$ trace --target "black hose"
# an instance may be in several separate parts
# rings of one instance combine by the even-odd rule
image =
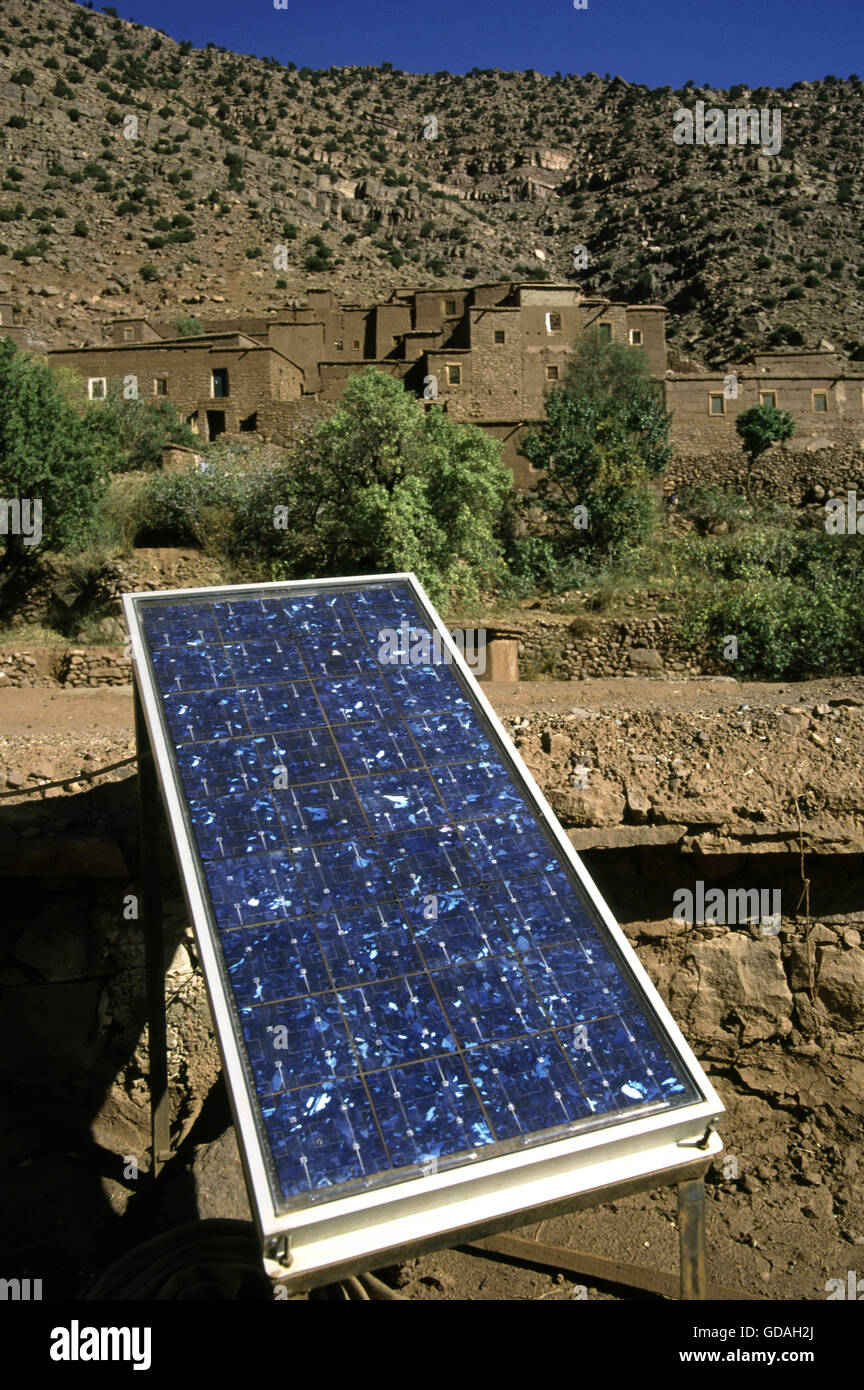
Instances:
[[[172,1228],[132,1248],[91,1281],[80,1297],[88,1301],[106,1300],[119,1301],[171,1300],[272,1301],[275,1288],[264,1271],[258,1235],[252,1222],[229,1219],[207,1219]],[[366,1273],[311,1291],[312,1299],[347,1301],[406,1300],[371,1273]]]
[[[252,1222],[226,1219],[208,1219],[173,1228],[150,1239],[128,1251],[89,1284],[81,1296],[86,1300],[273,1300],[272,1283],[264,1272],[257,1233]]]

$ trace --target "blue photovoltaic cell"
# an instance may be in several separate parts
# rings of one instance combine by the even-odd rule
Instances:
[[[210,910],[278,1209],[350,1191],[699,1099],[683,1066],[660,1033],[565,858],[548,833],[461,676],[429,639],[424,615],[408,583],[383,583],[310,592],[278,591],[136,601]]]

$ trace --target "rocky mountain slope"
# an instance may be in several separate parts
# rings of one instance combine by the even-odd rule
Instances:
[[[209,317],[272,311],[321,285],[359,302],[403,284],[439,285],[511,277],[570,281],[589,293],[669,305],[671,345],[713,364],[772,342],[832,344],[863,356],[864,261],[860,250],[864,89],[858,76],[795,83],[791,89],[652,89],[610,77],[472,70],[468,75],[413,75],[383,67],[314,71],[209,46],[202,51],[141,25],[61,0],[5,0],[0,21],[0,300],[14,300],[35,347],[100,341],[111,318],[138,310]],[[721,107],[750,104],[783,111],[780,152],[765,156],[755,147],[675,145],[673,112],[698,100]],[[574,247],[587,247],[588,266],[574,269]]]

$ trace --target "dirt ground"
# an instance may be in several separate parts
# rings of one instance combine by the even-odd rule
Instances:
[[[827,1280],[864,1268],[864,1195],[861,1115],[864,1110],[864,1061],[861,1030],[852,1028],[816,1041],[795,1031],[788,1037],[750,1043],[738,1056],[709,1046],[695,1048],[728,1109],[721,1129],[727,1152],[716,1161],[708,1181],[708,1278],[714,1282],[768,1300],[825,1299]],[[134,754],[131,687],[69,691],[47,688],[0,690],[0,789],[22,792],[35,781],[63,777]],[[599,714],[646,711],[670,717],[792,705],[810,709],[830,700],[864,697],[864,678],[747,686],[723,678],[676,683],[649,680],[601,681],[485,686],[498,716],[511,720],[564,715],[574,708]],[[402,1294],[414,1300],[562,1300],[577,1297],[584,1286],[590,1300],[633,1297],[620,1287],[458,1250],[420,1257],[386,1275]],[[662,1190],[531,1227],[518,1234],[670,1272],[678,1269],[674,1189]],[[586,855],[588,866],[637,950],[663,934],[663,921],[640,900],[639,884],[618,882],[619,865]],[[852,894],[857,911],[837,914],[836,930],[864,920],[864,882]],[[777,765],[774,772],[780,782],[789,770]]]
[[[864,677],[841,677],[809,682],[763,683],[742,683],[726,677],[708,677],[695,681],[672,681],[636,678],[623,680],[545,681],[515,683],[487,683],[480,685],[500,719],[537,714],[564,715],[575,705],[605,711],[616,709],[667,711],[697,707],[705,712],[737,708],[744,700],[754,706],[760,703],[775,705],[781,700],[811,704],[851,691],[864,695]],[[51,736],[59,732],[89,735],[93,733],[120,734],[131,731],[131,686],[77,689],[23,688],[0,689],[0,736]]]

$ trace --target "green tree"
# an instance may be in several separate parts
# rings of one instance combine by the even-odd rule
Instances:
[[[775,442],[791,438],[795,432],[795,424],[791,411],[782,411],[770,404],[760,404],[749,409],[738,416],[735,427],[747,459],[745,490],[748,503],[751,499],[751,480],[753,467],[759,458]]]
[[[79,547],[85,544],[94,510],[104,491],[107,481],[86,424],[67,399],[49,367],[20,351],[11,339],[0,338],[0,494],[4,499],[41,500],[41,547],[52,550]],[[26,544],[24,535],[5,535],[4,565],[8,568],[28,560],[40,546]]]
[[[173,326],[178,336],[198,336],[204,333],[203,327],[198,319],[194,317],[186,315],[180,315],[173,322]]]
[[[119,382],[112,382],[105,400],[88,406],[85,419],[95,447],[107,470],[118,472],[160,464],[163,446],[174,443],[191,447],[200,442],[179,415],[173,402],[162,398],[125,398]]]
[[[351,378],[338,408],[317,427],[312,447],[297,451],[284,504],[287,508],[286,535],[292,538],[292,572],[322,574],[414,570],[436,601],[458,595],[469,602],[501,575],[501,557],[493,532],[513,483],[510,472],[500,461],[500,444],[475,426],[454,421],[435,405],[426,410],[396,380],[371,368]]]
[[[562,553],[585,547],[596,555],[612,558],[642,542],[651,531],[656,504],[649,482],[663,471],[670,453],[668,434],[671,418],[665,410],[661,393],[650,379],[647,359],[642,352],[601,338],[597,332],[589,332],[576,342],[564,382],[546,395],[544,423],[526,435],[520,451],[540,473],[535,494],[544,511],[547,527]]]

